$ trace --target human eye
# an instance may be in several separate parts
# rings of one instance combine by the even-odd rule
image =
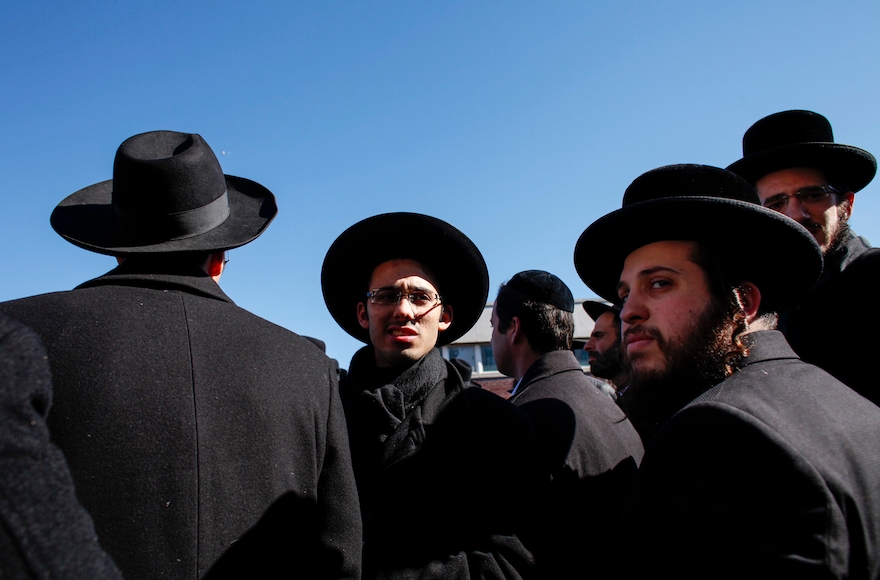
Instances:
[[[400,294],[396,290],[388,289],[380,289],[372,293],[373,302],[378,304],[387,305],[396,304],[399,300]]]
[[[429,304],[432,300],[431,295],[426,292],[414,292],[407,295],[412,304],[419,306],[424,306]]]
[[[783,211],[787,203],[787,196],[783,195],[779,195],[767,199],[763,204],[765,207],[774,211]]]
[[[664,279],[658,279],[649,281],[649,288],[654,289],[661,289],[667,287],[671,285],[671,281]]]
[[[805,188],[800,191],[798,196],[802,201],[809,202],[815,202],[823,200],[828,195],[825,190],[819,187],[808,187],[810,188]]]

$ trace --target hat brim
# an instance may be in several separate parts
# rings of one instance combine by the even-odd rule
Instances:
[[[484,310],[489,288],[488,270],[480,252],[470,239],[457,229],[442,220],[421,214],[400,212],[377,215],[356,223],[341,234],[330,247],[324,260],[321,277],[322,289],[327,308],[340,327],[357,340],[370,344],[369,331],[361,327],[357,319],[357,304],[365,301],[370,277],[377,266],[391,259],[411,259],[423,264],[437,277],[435,281],[444,303],[452,307],[453,316],[451,325],[439,335],[437,347],[449,344],[463,335],[475,324]]]
[[[627,206],[604,216],[589,226],[580,237],[575,247],[574,262],[579,276],[599,296],[618,305],[617,285],[627,256],[642,246],[659,241],[674,240],[706,242],[719,252],[727,268],[743,281],[753,282],[761,292],[763,306],[768,310],[775,310],[799,297],[813,286],[822,271],[822,256],[818,244],[807,230],[786,216],[754,204],[737,200],[708,197],[671,197],[642,202]],[[590,251],[598,247],[602,252]]]
[[[609,305],[601,302],[593,301],[584,301],[582,304],[584,309],[588,315],[595,323],[601,315],[608,313],[613,313],[619,316],[619,307]]]
[[[262,234],[277,214],[277,207],[274,195],[262,185],[248,179],[225,175],[230,214],[222,224],[204,233],[189,237],[144,244],[117,230],[112,203],[112,179],[82,189],[65,198],[53,211],[50,222],[54,230],[65,239],[82,248],[102,254],[117,256],[154,253],[213,252],[235,248],[247,244]]]
[[[842,144],[827,142],[809,142],[790,145],[764,150],[745,157],[727,167],[727,169],[743,177],[753,185],[764,176],[779,170],[796,167],[815,167],[839,177],[851,192],[858,192],[871,182],[876,173],[877,165],[876,160],[872,154],[860,148]]]

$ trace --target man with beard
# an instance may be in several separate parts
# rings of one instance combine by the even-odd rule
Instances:
[[[335,240],[326,254],[322,271],[322,289],[329,312],[344,330],[367,345],[355,354],[340,389],[349,430],[353,463],[364,523],[364,578],[433,579],[459,578],[515,579],[530,575],[533,559],[519,537],[531,525],[533,499],[520,491],[537,486],[532,423],[527,415],[492,392],[467,387],[454,364],[443,359],[438,348],[468,332],[483,311],[488,293],[488,272],[480,251],[463,233],[440,219],[413,213],[390,213],[370,217],[350,227]]]
[[[575,578],[583,573],[585,561],[591,562],[589,571],[599,577],[610,576],[617,562],[605,556],[614,546],[613,530],[643,454],[643,448],[639,436],[620,408],[591,383],[571,349],[574,326],[574,300],[569,289],[558,277],[545,271],[529,270],[515,275],[501,287],[493,307],[491,344],[498,371],[517,379],[514,395],[508,400],[533,417],[538,440],[543,480],[541,486],[524,492],[535,496],[540,503],[538,528],[532,538],[537,562],[542,578]]]
[[[824,116],[809,111],[795,110],[774,114],[757,121],[743,136],[743,157],[728,168],[755,185],[762,205],[791,217],[812,232],[823,252],[825,268],[815,287],[799,303],[793,303],[780,313],[780,328],[801,359],[818,365],[875,403],[880,403],[880,392],[872,361],[878,346],[878,340],[846,340],[863,334],[859,329],[880,323],[878,309],[859,309],[858,316],[839,311],[840,304],[852,305],[854,295],[875,296],[880,290],[880,249],[872,249],[867,240],[854,234],[847,223],[853,211],[854,195],[872,180],[876,171],[876,160],[868,151],[834,142],[831,124]],[[772,249],[781,262],[788,257]]]
[[[621,577],[741,578],[746,577],[879,578],[880,562],[880,410],[820,368],[800,361],[774,326],[776,309],[809,289],[821,271],[821,250],[809,232],[788,218],[748,201],[755,193],[748,183],[728,171],[702,166],[684,165],[659,168],[637,178],[627,191],[622,208],[597,220],[582,234],[575,251],[575,264],[582,279],[601,297],[621,303],[623,343],[632,368],[628,396],[638,413],[630,418],[651,439],[617,533],[626,539],[629,557],[621,562]],[[618,231],[618,243],[598,259],[585,250]]]
[[[584,349],[589,354],[590,371],[594,376],[606,379],[611,381],[619,398],[626,390],[629,383],[628,369],[624,360],[621,347],[619,308],[599,301],[584,301],[583,308],[594,321],[594,327]]]

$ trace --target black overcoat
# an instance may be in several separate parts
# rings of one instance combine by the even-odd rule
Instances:
[[[534,467],[534,435],[529,417],[493,393],[476,388],[464,388],[463,381],[452,363],[441,358],[436,348],[430,355],[441,361],[445,368],[436,384],[432,378],[426,397],[407,409],[407,416],[389,433],[377,437],[363,393],[377,387],[365,378],[365,367],[375,365],[371,346],[357,352],[341,387],[352,439],[353,457],[364,516],[364,578],[390,580],[502,579],[513,580],[529,577],[534,565],[532,555],[518,536],[532,517],[528,498],[518,501],[519,489],[533,485],[537,473]]]
[[[41,578],[86,580],[121,578],[119,571],[99,545],[92,521],[75,496],[73,482],[62,454],[50,441],[46,420],[52,397],[49,369],[44,349],[36,335],[24,326],[0,315],[0,578]]]
[[[735,578],[825,578],[880,579],[880,409],[820,369],[799,360],[778,331],[762,331],[745,336],[750,349],[744,368],[690,403],[675,415],[659,431],[647,449],[632,495],[625,509],[618,537],[626,544],[627,557],[621,561],[622,577]]]
[[[826,260],[822,277],[816,285],[799,303],[780,312],[780,328],[797,354],[805,361],[819,366],[876,404],[880,405],[880,382],[874,361],[880,348],[880,341],[873,329],[880,325],[880,309],[873,303],[880,294],[880,248],[870,248],[865,239],[850,235],[840,249]]]
[[[528,368],[510,401],[531,416],[534,422],[545,477],[542,486],[521,492],[533,495],[539,503],[541,517],[536,532],[532,536],[538,565],[545,578],[605,577],[618,560],[607,556],[617,546],[613,533],[624,502],[636,477],[637,468],[644,453],[640,437],[620,408],[587,378],[571,350],[547,352]]]
[[[100,541],[127,578],[200,578],[237,538],[253,527],[271,505],[280,517],[267,517],[263,524],[275,527],[274,538],[285,548],[280,562],[312,577],[353,577],[358,573],[361,539],[358,505],[334,364],[309,341],[237,307],[208,276],[196,269],[161,274],[141,266],[124,265],[71,291],[37,296],[0,304],[0,310],[36,329],[47,348],[55,385],[55,403],[49,418],[53,438],[67,457],[80,500],[93,517]]]

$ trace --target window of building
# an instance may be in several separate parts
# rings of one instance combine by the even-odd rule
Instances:
[[[491,345],[480,345],[480,352],[481,352],[483,372],[497,371],[497,367],[495,362]]]

